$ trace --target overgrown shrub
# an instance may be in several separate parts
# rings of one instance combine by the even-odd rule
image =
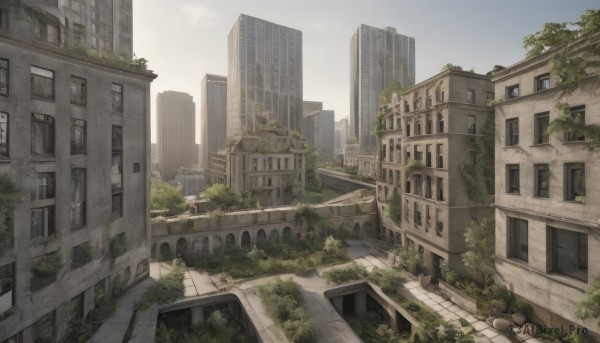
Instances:
[[[162,304],[172,301],[182,296],[183,296],[184,287],[183,283],[185,268],[182,262],[174,259],[172,270],[167,274],[159,278],[156,284],[149,288],[143,296],[141,300],[135,304],[134,308],[137,310],[143,310],[149,307],[152,303],[156,302]]]
[[[110,240],[110,248],[109,246],[111,258],[113,259],[113,260],[122,255],[123,255],[126,249],[126,237],[125,233],[122,233],[117,235]]]
[[[367,276],[368,273],[365,267],[353,261],[350,265],[342,268],[336,268],[325,271],[322,276],[324,279],[330,283],[339,284],[351,280],[356,280]]]
[[[400,271],[393,269],[379,269],[375,268],[368,276],[368,280],[372,282],[381,288],[385,292],[396,292],[396,289],[406,280],[402,277],[402,273]]]
[[[42,256],[41,260],[32,267],[32,270],[35,275],[39,277],[46,277],[51,276],[55,274],[63,267],[64,264],[61,253],[59,252],[47,254]]]

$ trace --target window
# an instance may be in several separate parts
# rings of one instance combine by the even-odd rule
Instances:
[[[475,103],[475,90],[471,89],[467,89],[467,102],[473,104]]]
[[[406,164],[409,160],[411,156],[411,148],[410,146],[406,146],[405,149],[405,157],[406,155],[404,163]]]
[[[405,187],[405,191],[408,195],[410,193],[411,189],[411,181],[410,177],[407,177],[406,180]]]
[[[411,134],[410,129],[410,125],[408,122],[406,125],[406,136],[409,137],[410,137]]]
[[[71,228],[77,228],[85,226],[86,214],[86,169],[78,168],[76,169],[71,169]]]
[[[548,233],[550,237],[550,245],[551,257],[549,269],[554,272],[569,276],[587,282],[588,278],[588,238],[587,234],[552,227],[548,227]]]
[[[112,111],[115,113],[123,113],[123,89],[122,85],[113,83],[111,87],[112,97]]]
[[[442,168],[444,167],[443,148],[443,144],[437,144],[437,168]]]
[[[409,202],[406,198],[404,208],[404,216],[407,221],[409,217]],[[409,245],[410,247],[410,244]]]
[[[415,119],[415,135],[421,135],[422,133],[422,129],[421,118],[420,116]]]
[[[585,163],[569,163],[565,165],[565,183],[566,185],[565,200],[572,201],[585,202]]]
[[[438,125],[438,129],[437,133],[444,133],[444,116],[442,113],[438,113],[437,117]]]
[[[0,155],[7,156],[9,155],[9,149],[8,142],[9,144],[9,139],[8,113],[0,112]]]
[[[14,286],[14,264],[13,263],[0,266],[0,280],[3,280],[0,284],[0,313],[3,313],[11,308],[14,304],[14,296],[13,292]]]
[[[549,125],[549,112],[544,112],[546,113],[541,113],[535,114],[535,124],[534,122],[535,130],[535,140],[534,144],[544,144],[549,142],[549,137],[547,133],[547,129]]]
[[[31,179],[31,201],[36,201],[43,200],[54,199],[55,195],[55,173],[33,173]]]
[[[39,16],[34,17],[34,39],[51,44],[55,45],[59,45],[60,35],[60,28],[58,24],[48,22],[46,18]]]
[[[33,208],[31,211],[31,238],[43,237],[47,238],[55,234],[54,206],[48,206],[50,207],[38,208]]]
[[[536,87],[535,91],[539,91],[549,89],[550,87],[550,76],[547,72],[546,74],[540,75],[535,78],[535,87]]]
[[[432,167],[432,151],[431,153],[432,146],[433,145],[429,144],[427,145],[426,146],[426,159],[425,157],[426,163],[426,167]]]
[[[414,148],[414,159],[422,161],[423,157],[422,146],[420,145],[415,145]]]
[[[509,257],[511,257],[523,260],[528,262],[528,221],[516,218],[508,217],[509,233],[509,249],[508,253]]]
[[[139,173],[141,170],[141,166],[140,162],[134,162],[133,167],[133,173]]]
[[[414,224],[419,227],[422,226],[422,204],[415,202],[414,205]]]
[[[436,212],[436,235],[440,237],[442,237],[443,232],[444,228],[444,216],[445,216],[443,211],[439,209],[437,209]]]
[[[534,195],[535,197],[548,198],[549,196],[549,164],[534,164],[535,173],[534,178],[535,176],[534,185],[535,183]]]
[[[430,114],[427,114],[426,117],[426,121],[425,134],[432,134],[432,128],[433,124],[432,122],[432,118]]]
[[[425,210],[425,220],[426,226],[425,231],[428,232],[428,230],[431,224],[430,222],[431,220],[431,207],[428,205],[426,205]]]
[[[88,263],[92,260],[92,251],[90,243],[86,242],[73,247],[71,255],[71,269],[75,269]]]
[[[468,133],[471,134],[476,134],[476,118],[474,115],[470,115],[467,117],[467,121]]]
[[[405,100],[404,103],[404,112],[406,113],[410,112],[410,108],[409,104],[407,100]]]
[[[54,72],[50,70],[43,69],[38,67],[31,66],[31,97],[36,98],[47,100],[54,100],[55,93],[54,86]]]
[[[82,120],[75,119],[71,119],[71,155],[86,154],[86,122]]]
[[[31,127],[32,133],[32,142],[31,149],[32,155],[41,156],[54,156],[54,120],[51,116],[40,114],[32,114],[32,122]]]
[[[8,96],[9,92],[8,91],[9,80],[8,67],[8,60],[2,59],[0,59],[0,95],[3,95]],[[1,18],[1,14],[0,12],[0,16]]]
[[[514,146],[519,144],[519,123],[518,118],[511,118],[513,119],[508,119],[506,122],[506,145],[509,146]]]
[[[432,197],[432,177],[430,176],[426,176],[425,179],[425,197],[429,199],[433,198]]]
[[[422,188],[421,175],[419,174],[415,174],[414,177],[414,194],[420,196],[422,196]]]
[[[519,175],[520,177],[519,169],[519,165],[507,165],[506,167],[507,179],[507,193],[519,194],[520,192],[520,184]]]
[[[437,200],[440,201],[444,201],[444,189],[443,178],[438,178],[440,177],[436,178],[437,194]]]
[[[585,106],[575,107],[571,108],[571,117],[574,123],[582,125],[586,124],[585,123]],[[567,142],[585,141],[585,137],[583,133],[578,131],[568,131],[567,134]]]
[[[507,87],[507,99],[511,99],[514,98],[519,97],[519,84]]]
[[[86,105],[87,88],[86,83],[87,83],[86,79],[74,76],[71,76],[70,81],[70,85],[71,103],[74,104],[84,106]]]
[[[112,202],[112,217],[114,218],[122,216],[122,199],[123,193],[122,189],[123,181],[123,170],[122,166],[123,162],[122,148],[123,150],[122,131],[122,127],[118,126],[112,126],[112,157],[111,180]]]

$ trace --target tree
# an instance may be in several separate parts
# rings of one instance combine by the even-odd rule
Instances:
[[[576,317],[583,319],[591,318],[597,320],[598,325],[600,325],[600,276],[591,284],[587,291],[585,296],[576,306]]]
[[[391,219],[395,224],[399,224],[401,220],[401,198],[397,187],[393,187],[391,195],[388,198],[389,202],[388,203],[388,213]]]
[[[468,251],[462,255],[465,266],[470,275],[483,286],[487,287],[495,274],[495,259],[494,255],[495,249],[495,219],[493,210],[480,221],[472,220],[466,230],[465,237],[465,241]]]
[[[234,205],[238,204],[241,200],[241,196],[236,190],[232,190],[223,184],[219,183],[216,183],[204,191],[204,196],[208,199],[214,202],[220,206],[223,206],[227,209]]]
[[[600,125],[587,125],[580,123],[571,114],[570,106],[565,99],[573,93],[589,75],[597,74],[600,66],[600,10],[587,10],[580,18],[579,22],[571,23],[546,23],[540,32],[526,36],[523,41],[523,46],[527,51],[527,58],[532,58],[552,50],[551,66],[551,75],[556,78],[561,89],[561,93],[554,105],[560,114],[551,122],[548,128],[548,134],[563,132],[578,132],[586,136],[586,148],[591,151],[600,148]]]
[[[402,93],[403,89],[400,84],[397,80],[392,80],[392,82],[385,88],[379,93],[379,104],[380,106],[388,104],[391,100],[394,93]]]
[[[317,166],[319,158],[319,154],[315,147],[309,146],[306,153],[305,162],[305,168],[306,190],[310,191],[321,192],[323,186],[322,181],[318,173]]]
[[[0,256],[2,256],[8,248],[10,246],[11,240],[8,223],[13,211],[21,201],[22,192],[19,189],[8,174],[0,173]]]
[[[180,214],[188,210],[190,206],[186,201],[182,194],[181,189],[174,187],[163,181],[158,180],[151,182],[151,206],[153,210],[161,210],[168,209],[167,215],[172,216]]]

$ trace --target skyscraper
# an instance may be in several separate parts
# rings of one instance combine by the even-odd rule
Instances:
[[[227,92],[228,96],[227,109],[228,113],[227,126],[228,135],[239,133],[244,128],[254,129],[254,114],[268,112],[277,120],[281,126],[298,131],[302,131],[302,102],[303,98],[302,55],[302,32],[294,29],[242,14],[233,26],[228,36],[228,75]]]
[[[202,156],[201,167],[205,169],[209,167],[209,159],[210,153],[215,153],[225,145],[225,140],[227,133],[227,78],[222,76],[206,74],[202,81],[201,92],[201,142]]]
[[[198,161],[198,148],[195,142],[195,104],[192,96],[186,93],[171,91],[166,91],[157,94],[157,154],[159,169],[162,179],[166,181],[174,179],[177,172],[180,167],[191,167],[196,165]]]
[[[76,326],[110,298],[108,289],[125,289],[147,277],[149,269],[150,217],[150,172],[148,166],[150,155],[150,84],[156,75],[141,66],[127,65],[127,57],[119,63],[69,48],[77,37],[72,34],[79,29],[79,46],[109,53],[116,44],[98,40],[108,31],[107,37],[130,35],[114,25],[113,12],[131,13],[131,1],[67,1],[39,1],[0,1],[0,190],[3,196],[9,181],[17,187],[19,200],[13,210],[0,205],[0,318],[0,342],[58,342],[74,340]],[[112,17],[84,18],[84,13],[104,13]]]
[[[319,110],[307,115],[304,119],[304,137],[306,138],[307,142],[314,146],[322,157],[330,161],[334,160],[334,111],[330,110]]]
[[[365,152],[376,151],[377,138],[371,133],[375,125],[379,93],[394,80],[398,81],[403,88],[415,82],[415,42],[414,38],[398,34],[395,28],[387,27],[381,29],[361,24],[354,34],[351,41],[350,64],[351,70],[350,111],[349,134],[360,147],[360,151]]]

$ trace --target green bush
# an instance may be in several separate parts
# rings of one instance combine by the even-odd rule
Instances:
[[[185,269],[184,265],[176,260],[174,260],[173,267],[169,273],[159,278],[156,284],[149,288],[143,296],[141,300],[135,304],[134,308],[137,310],[143,310],[149,307],[152,303],[157,302],[163,304],[174,300],[182,296],[183,296],[184,287],[183,282]]]
[[[524,314],[527,318],[531,316],[533,312],[533,308],[531,304],[526,300],[523,298],[518,297],[510,306],[510,309],[515,313],[519,312]]]
[[[356,280],[367,276],[368,273],[364,266],[353,261],[351,265],[341,268],[336,268],[325,271],[322,275],[324,279],[330,283],[339,284],[346,281],[352,280]]]
[[[397,288],[405,281],[400,271],[393,269],[379,269],[375,268],[368,276],[368,280],[372,282],[381,288],[385,293],[391,292],[395,293]]]
[[[123,255],[126,249],[126,237],[125,233],[122,233],[117,235],[110,240],[110,253],[111,257],[113,260],[122,255]]]
[[[32,270],[35,275],[39,277],[46,277],[51,276],[55,274],[62,268],[64,264],[60,252],[56,252],[48,254],[42,256],[41,260],[32,267]]]

